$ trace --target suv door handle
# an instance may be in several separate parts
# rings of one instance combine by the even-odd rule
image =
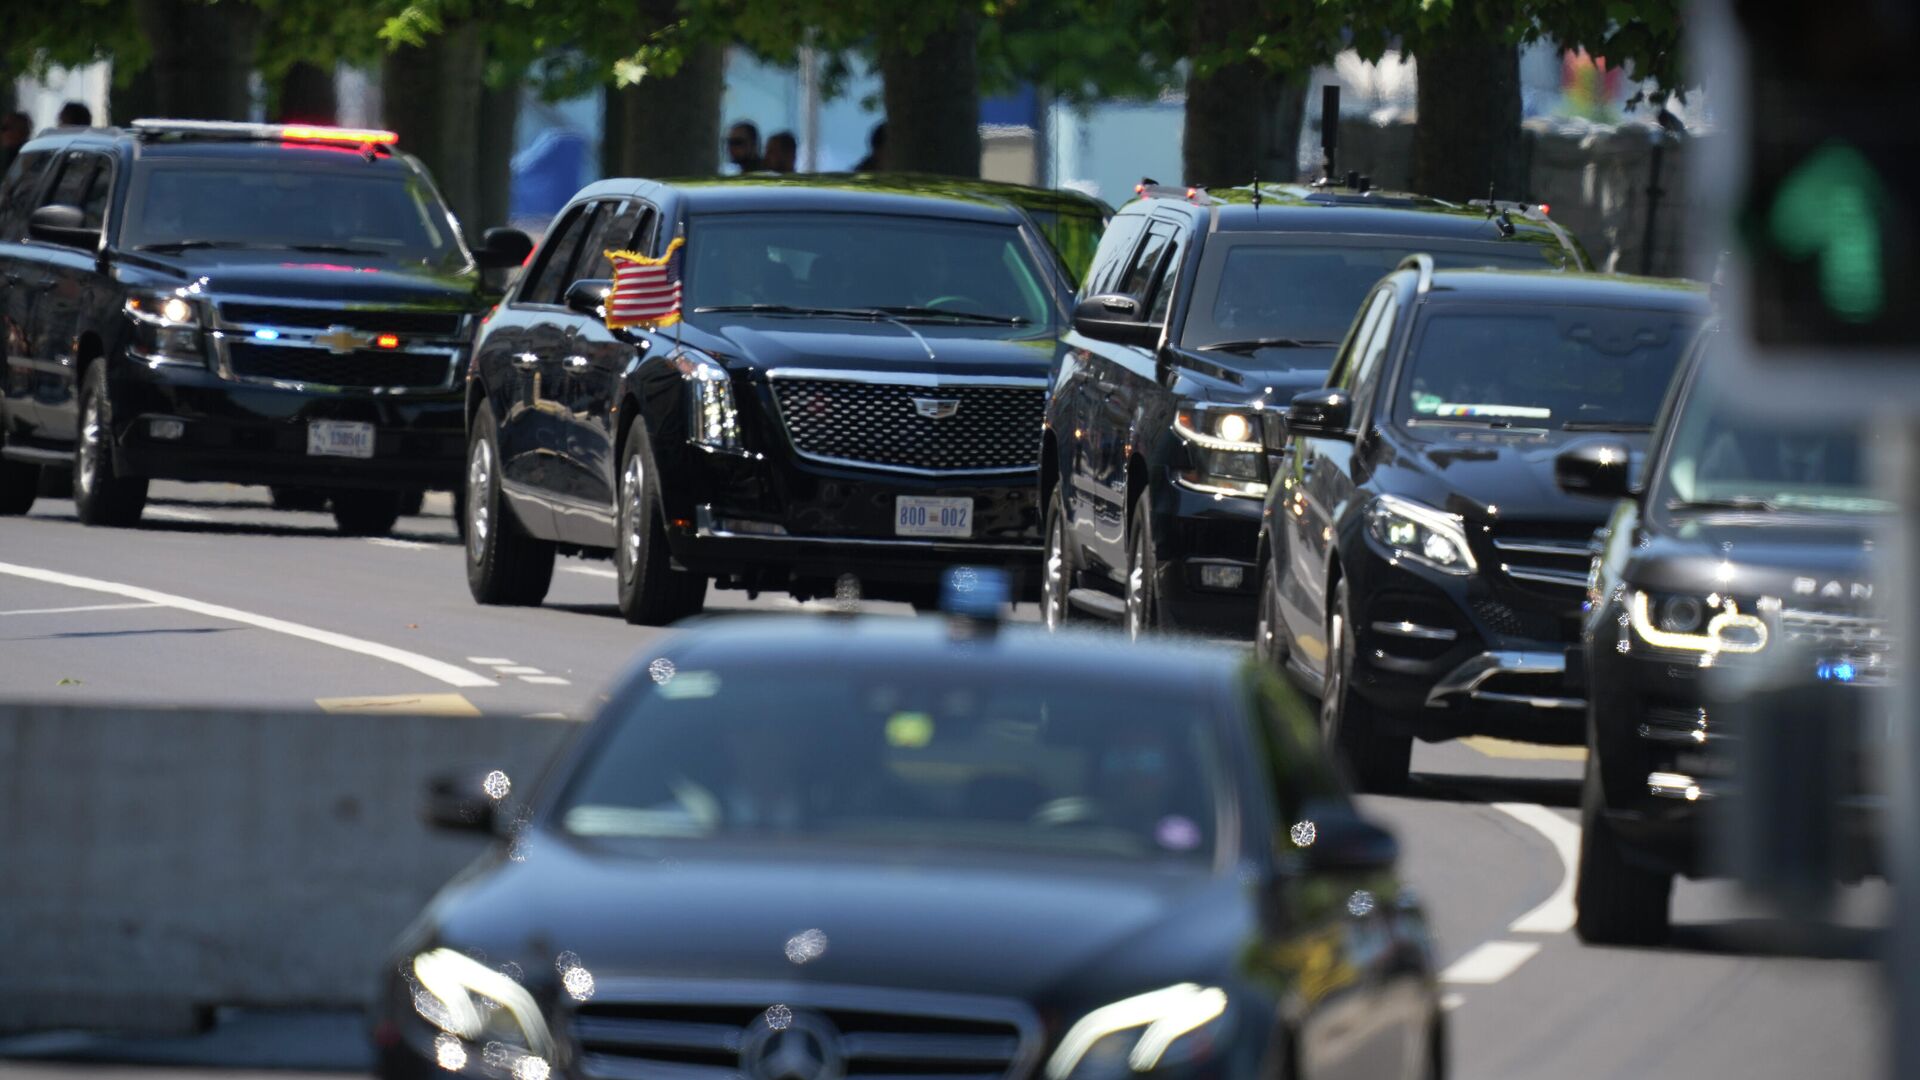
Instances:
[[[572,354],[563,358],[562,362],[565,367],[572,369],[583,369],[590,365],[587,357],[577,354]]]
[[[521,352],[512,355],[511,361],[515,366],[524,369],[531,369],[539,366],[539,355],[529,352]]]

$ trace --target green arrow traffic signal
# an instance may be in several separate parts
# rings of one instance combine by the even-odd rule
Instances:
[[[1886,200],[1886,192],[1872,164],[1855,148],[1838,140],[1825,144],[1793,170],[1777,190],[1768,218],[1768,231],[1777,251],[1793,260],[1817,257],[1819,289],[1829,311],[1844,322],[1865,323],[1874,320],[1885,307],[1886,293],[1882,263],[1881,210]]]

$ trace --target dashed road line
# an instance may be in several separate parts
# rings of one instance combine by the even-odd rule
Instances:
[[[530,675],[540,675],[545,673],[540,668],[507,664],[508,665],[492,665],[497,673],[507,675],[525,676]]]
[[[1575,887],[1581,830],[1579,826],[1544,806],[1519,803],[1494,803],[1491,808],[1507,814],[1541,834],[1554,848],[1562,863],[1562,878],[1557,888],[1544,902],[1514,920],[1508,930],[1518,933],[1563,933],[1573,928],[1576,916],[1573,896]]]
[[[43,615],[156,608],[163,605],[149,602],[106,604],[34,609],[20,609],[0,611],[0,616],[14,616]]]
[[[609,579],[617,579],[618,575],[616,571],[606,568],[587,566],[567,566],[562,568],[567,572]]]
[[[459,688],[497,687],[498,683],[471,670],[399,648],[246,611],[136,586],[16,564],[0,562],[0,574],[83,590],[111,594],[241,624],[389,662]]]
[[[479,657],[468,657],[467,662],[476,665],[494,667],[514,664],[511,659],[503,658]]]
[[[548,675],[521,675],[521,680],[526,683],[544,685],[571,685],[570,680],[564,677]]]
[[[1439,976],[1441,983],[1485,985],[1500,982],[1540,951],[1541,945],[1536,942],[1517,942],[1497,940],[1482,943],[1449,965]]]
[[[387,537],[368,538],[367,542],[373,545],[406,550],[432,550],[443,545],[438,545]]]

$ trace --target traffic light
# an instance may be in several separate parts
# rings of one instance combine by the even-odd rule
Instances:
[[[1732,5],[1746,43],[1746,197],[1739,216],[1739,240],[1746,258],[1747,305],[1754,343],[1760,347],[1885,350],[1920,345],[1920,202],[1915,199],[1916,148],[1920,146],[1920,78],[1913,59],[1920,41],[1920,7],[1911,0],[1824,0],[1819,4],[1792,4],[1771,0],[1738,0]]]

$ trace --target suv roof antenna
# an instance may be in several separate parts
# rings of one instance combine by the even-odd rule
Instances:
[[[1252,187],[1252,205],[1256,210],[1261,206],[1262,196],[1259,177],[1256,171],[1253,175],[1251,187]]]

